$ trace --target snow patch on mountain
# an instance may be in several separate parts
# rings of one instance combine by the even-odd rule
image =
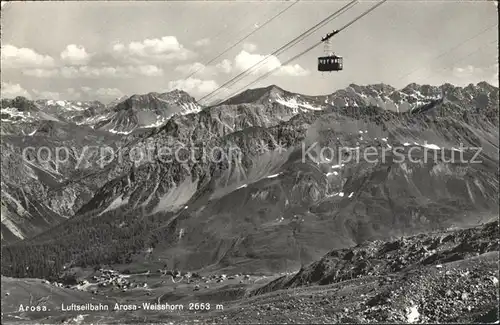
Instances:
[[[118,197],[117,197],[108,207],[99,214],[99,216],[105,213],[116,209],[128,203],[129,198],[123,198],[123,195],[122,195]]]
[[[112,113],[99,121],[97,127],[99,129],[115,133],[124,134],[128,134],[137,129],[155,128],[163,125],[172,117],[178,115],[185,115],[200,112],[202,108],[193,97],[182,91],[175,90],[167,93],[151,93],[140,95],[134,95],[106,106]]]
[[[169,119],[164,117],[158,116],[157,117],[157,121],[153,123],[146,125],[143,126],[143,128],[154,128],[159,127],[165,124]]]
[[[24,239],[25,235],[23,231],[12,221],[10,217],[9,217],[11,213],[7,208],[2,202],[1,208],[0,209],[1,223],[15,236],[20,239]],[[14,200],[19,209],[20,203],[15,200]],[[2,236],[3,238],[3,233]]]
[[[276,102],[282,105],[295,109],[300,109],[304,111],[307,110],[323,110],[321,109],[323,108],[312,105],[309,103],[305,101],[298,100],[296,97],[284,98],[278,95],[276,99]]]
[[[436,150],[440,150],[441,148],[438,146],[434,144],[424,144],[423,146],[430,149]]]
[[[160,198],[158,203],[154,209],[154,213],[177,207],[184,206],[195,193],[197,189],[198,184],[197,180],[186,179],[181,183],[175,187],[172,188]]]
[[[133,132],[133,130],[127,131],[119,131],[114,129],[111,129],[107,131],[114,134],[118,134],[127,135]]]
[[[3,108],[3,107],[0,109],[1,121],[6,122],[12,122],[16,123],[23,122],[31,122],[35,120],[35,116],[33,116],[32,112],[26,111],[19,111],[17,108],[13,107],[7,107]]]
[[[93,128],[94,128],[94,125],[107,119],[112,115],[108,113],[108,114],[99,115],[93,116],[86,118],[82,119],[80,122],[75,122],[76,125],[88,125]]]

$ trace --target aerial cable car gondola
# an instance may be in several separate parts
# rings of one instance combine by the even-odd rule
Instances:
[[[334,31],[328,34],[322,38],[322,42],[325,42],[325,56],[319,57],[318,60],[318,71],[325,72],[339,71],[343,70],[343,58],[334,54],[333,52],[330,52],[329,46],[329,42],[330,38],[339,32],[338,30],[334,30]]]

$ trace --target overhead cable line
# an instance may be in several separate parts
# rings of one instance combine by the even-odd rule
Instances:
[[[261,25],[256,28],[255,28],[248,34],[243,37],[238,41],[232,45],[228,47],[223,51],[219,54],[210,60],[204,63],[202,67],[200,67],[193,72],[184,79],[188,79],[198,72],[203,69],[207,66],[212,63],[223,55],[237,46],[247,39],[262,28],[264,27],[280,16],[299,2],[301,0],[297,0],[291,4],[273,16],[267,20]]]
[[[218,91],[223,88],[236,82],[260,65],[265,61],[272,56],[275,56],[285,51],[299,42],[306,37],[313,33],[317,30],[325,25],[331,20],[342,14],[351,8],[358,3],[358,0],[354,0],[349,3],[338,10],[324,19],[320,22],[293,39],[286,44],[281,47],[265,57],[261,60],[252,66],[228,81],[210,93],[206,95],[199,100],[200,102],[210,97]]]
[[[227,32],[227,24],[228,26],[227,22],[212,38],[214,40],[220,39],[219,38],[220,36],[226,32]],[[238,15],[237,14],[235,21],[239,21],[246,13],[244,12]],[[239,30],[238,33],[238,34],[248,27],[249,26],[245,26],[244,29]],[[204,29],[206,24],[204,24],[203,27]],[[226,14],[223,15],[226,16]]]
[[[473,36],[467,39],[453,47],[447,50],[436,57],[432,60],[436,60],[448,54],[461,46],[466,43],[476,38],[494,27],[498,26],[498,22],[482,30]],[[422,69],[422,67],[419,67],[397,79],[396,82],[401,80]]]
[[[279,66],[278,66],[255,80],[241,88],[237,91],[233,93],[225,99],[222,102],[230,98],[244,89],[245,89],[259,81],[267,77],[283,66],[291,62],[305,54],[309,52],[318,46],[323,42],[327,40],[332,36],[335,35],[344,30],[363,17],[368,14],[388,0],[383,0],[378,3],[348,23],[338,30],[337,30],[332,33],[328,34],[328,36],[320,41],[316,43],[302,52],[289,59],[285,62]]]
[[[268,59],[273,56],[278,55],[300,42],[300,41],[328,23],[328,22],[337,17],[351,8],[358,2],[358,0],[354,0],[349,3],[332,14],[327,17],[311,28],[307,30],[297,37],[296,37],[272,53],[266,56],[261,60],[252,66],[231,79],[221,86],[210,93],[201,98],[200,101],[204,100],[210,97],[215,93],[221,89],[229,85],[232,85],[237,82],[248,74],[254,71],[259,66]]]
[[[486,47],[491,45],[492,44],[497,44],[499,43],[495,40],[486,44],[486,46],[480,47],[475,50],[476,51],[471,52],[465,56],[454,61],[453,64],[456,64],[463,61],[467,59],[473,55],[479,52],[482,52]],[[439,69],[437,70],[447,70],[451,68],[449,67],[444,67]],[[429,79],[430,78],[429,74],[425,79]]]

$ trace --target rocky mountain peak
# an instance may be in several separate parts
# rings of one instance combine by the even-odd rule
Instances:
[[[227,105],[250,104],[255,104],[264,103],[275,100],[283,95],[292,94],[275,85],[268,85],[270,86],[260,88],[248,89],[239,94],[234,96],[219,105]]]
[[[13,108],[17,109],[17,111],[29,112],[33,112],[38,111],[38,109],[34,102],[22,96],[17,96],[16,98],[12,99],[2,99],[1,102],[1,108],[4,109],[9,108]]]

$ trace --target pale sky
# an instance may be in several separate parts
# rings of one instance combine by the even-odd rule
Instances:
[[[86,100],[95,99],[107,102],[120,96],[183,89],[198,99],[208,93],[282,46],[347,3],[343,1],[302,1],[217,60],[186,80],[189,74],[230,46],[291,3],[287,1],[236,1],[122,2],[118,1],[2,2],[2,49],[1,58],[2,97],[21,95],[36,98]],[[498,12],[494,1],[416,1],[390,0],[333,38],[331,49],[344,58],[344,71],[329,74],[317,72],[317,57],[324,55],[324,47],[320,46],[278,70],[275,74],[255,84],[251,88],[275,84],[289,91],[311,95],[327,94],[353,83],[362,85],[382,82],[400,88],[412,82],[437,85],[447,82],[460,86],[484,80],[498,86]],[[255,74],[247,77],[229,89],[220,92],[220,97],[227,96],[316,42],[327,33],[342,26],[377,2],[362,1],[351,9],[277,58],[273,57]]]

